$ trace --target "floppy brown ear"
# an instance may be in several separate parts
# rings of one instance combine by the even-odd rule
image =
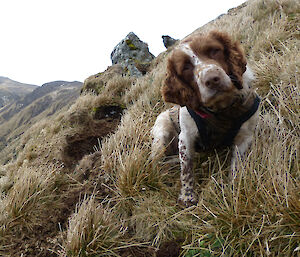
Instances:
[[[212,31],[214,32],[211,32],[212,38],[213,37],[223,44],[225,49],[226,62],[227,62],[229,69],[228,74],[231,79],[233,83],[238,89],[242,89],[243,87],[243,80],[242,78],[243,74],[246,70],[247,61],[246,58],[244,51],[239,42],[233,42],[228,34],[216,31]]]
[[[172,55],[168,60],[167,69],[167,74],[164,85],[161,90],[163,98],[166,102],[174,103],[183,106],[188,106],[192,107],[193,103],[198,105],[198,102],[194,95],[197,95],[193,86],[193,65],[189,62],[189,58],[183,55],[175,50]]]

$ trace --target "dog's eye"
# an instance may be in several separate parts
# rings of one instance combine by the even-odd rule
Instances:
[[[193,66],[192,63],[186,62],[188,63],[185,63],[182,70],[185,71],[189,70],[193,70]]]
[[[187,81],[191,80],[191,79],[193,75],[193,71],[194,67],[192,63],[187,62],[187,63],[184,64],[182,68],[181,75],[184,80]]]
[[[214,59],[217,59],[222,57],[223,55],[223,51],[219,48],[211,48],[209,52],[210,57]]]

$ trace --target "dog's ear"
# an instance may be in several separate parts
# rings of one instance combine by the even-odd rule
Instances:
[[[211,31],[211,36],[223,44],[225,50],[224,51],[228,68],[229,69],[228,74],[231,79],[233,84],[239,89],[243,89],[243,81],[242,77],[246,69],[247,62],[246,57],[244,51],[239,42],[233,42],[228,34],[222,32],[214,31],[212,33]]]
[[[194,87],[194,77],[193,73],[194,67],[190,60],[188,56],[182,52],[178,50],[174,50],[173,54],[171,56],[168,60],[167,67],[167,73],[164,85],[161,90],[163,98],[166,102],[174,103],[183,106],[187,106],[192,107],[193,103],[198,105],[199,101],[199,98],[197,98],[197,94]]]

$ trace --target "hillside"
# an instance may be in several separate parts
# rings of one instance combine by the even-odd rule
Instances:
[[[69,107],[78,98],[82,84],[81,82],[76,82],[56,81],[54,82],[50,82],[38,87],[24,96],[0,109],[0,163],[4,163],[17,154],[15,149],[19,142],[19,137],[34,124],[44,118],[48,118],[65,107]]]
[[[300,56],[300,3],[296,0],[252,0],[200,28],[194,32],[216,29],[228,32],[234,38],[241,41],[247,55],[248,63],[257,75],[254,86],[262,98],[260,116],[251,150],[246,161],[238,163],[239,173],[233,183],[228,183],[227,175],[229,171],[228,151],[211,155],[200,154],[196,156],[195,174],[197,179],[196,188],[199,199],[198,205],[183,209],[177,205],[177,197],[180,190],[180,170],[177,164],[166,162],[159,157],[150,159],[151,139],[150,131],[158,114],[170,106],[162,101],[160,89],[164,82],[166,71],[166,61],[172,47],[152,61],[148,73],[138,78],[121,75],[114,66],[87,79],[83,88],[95,89],[83,92],[73,105],[54,116],[36,123],[20,137],[20,144],[16,148],[17,158],[4,166],[0,166],[0,255],[7,256],[154,256],[158,257],[169,256],[300,256],[300,179],[299,158],[300,132],[300,86],[299,82]]]
[[[22,97],[31,92],[38,86],[35,85],[25,84],[15,81],[12,80],[8,78],[0,76],[0,109],[6,105],[17,100]]]

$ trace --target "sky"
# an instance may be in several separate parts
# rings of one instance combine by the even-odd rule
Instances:
[[[163,0],[153,0],[147,1],[137,0],[23,0],[0,0],[0,7],[0,75],[24,83],[39,85],[56,80],[75,81],[83,81],[89,76],[103,71],[111,64],[110,55],[114,47],[132,30],[140,39],[148,44],[150,52],[156,56],[165,50],[161,36],[168,35],[177,39],[181,39],[203,25],[224,13],[229,9],[242,4],[245,0]]]

